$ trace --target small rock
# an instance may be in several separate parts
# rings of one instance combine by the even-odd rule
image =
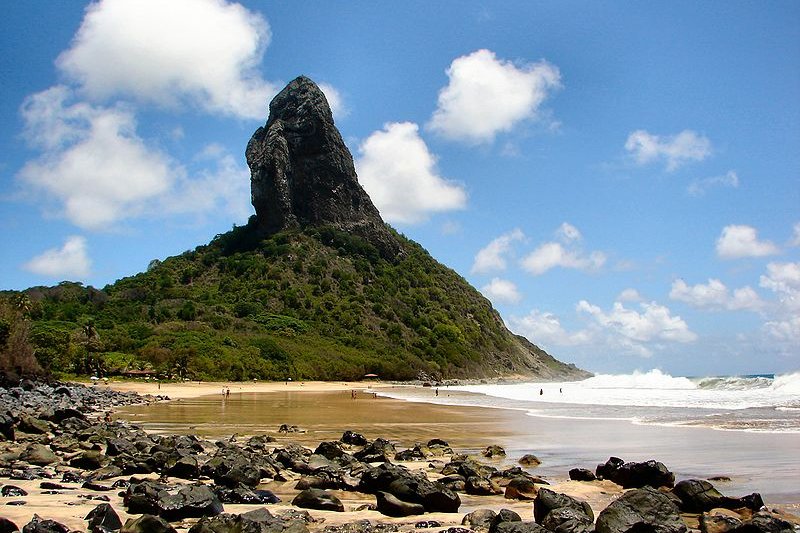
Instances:
[[[7,497],[18,497],[27,496],[28,492],[21,488],[14,485],[4,485],[0,490],[0,496]]]
[[[303,508],[334,511],[340,512],[344,512],[344,507],[341,501],[335,496],[324,490],[311,488],[301,491],[292,501],[292,505]]]
[[[482,452],[482,456],[490,458],[505,457],[506,453],[502,447],[498,445],[490,445]]]
[[[119,533],[178,533],[167,521],[159,517],[148,514],[144,514],[139,517],[134,519],[128,519],[121,529]]]
[[[535,467],[540,465],[541,461],[535,455],[531,454],[525,454],[519,459],[518,463],[523,466],[530,467]]]
[[[377,505],[377,510],[386,516],[397,517],[402,517],[416,515],[420,515],[425,513],[425,508],[421,504],[405,502],[386,492],[380,491],[376,493]]]
[[[110,530],[116,530],[122,527],[121,521],[115,510],[107,502],[99,505],[87,514],[85,518],[88,522],[88,529],[92,532],[99,531]]]
[[[571,480],[578,481],[593,481],[597,479],[594,473],[587,469],[583,468],[574,468],[569,471],[569,476]]]

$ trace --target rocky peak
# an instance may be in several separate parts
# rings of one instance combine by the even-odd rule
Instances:
[[[268,234],[291,228],[314,226],[329,226],[361,236],[378,248],[382,255],[393,259],[401,249],[399,243],[383,221],[369,197],[358,182],[352,157],[333,121],[331,110],[323,93],[313,81],[301,75],[288,84],[270,103],[268,120],[264,126],[257,129],[247,146],[246,156],[251,172],[251,195],[259,227]]]

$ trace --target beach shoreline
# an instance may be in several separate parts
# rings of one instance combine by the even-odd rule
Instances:
[[[514,466],[523,450],[529,450],[543,459],[544,465],[528,470],[535,475],[546,473],[552,489],[589,502],[596,515],[623,493],[622,488],[609,481],[581,482],[568,480],[567,470],[575,467],[594,468],[595,464],[606,460],[609,455],[571,464],[547,464],[555,455],[534,441],[521,443],[519,438],[545,438],[548,431],[547,424],[534,424],[538,429],[532,432],[529,418],[514,410],[439,404],[388,398],[382,394],[410,386],[384,382],[205,382],[161,383],[132,381],[100,383],[92,387],[168,397],[169,401],[115,408],[113,416],[143,427],[152,434],[184,434],[226,438],[238,433],[237,440],[256,434],[275,436],[277,446],[295,442],[312,449],[322,441],[338,440],[346,430],[357,430],[372,439],[382,436],[398,443],[398,450],[436,437],[448,441],[456,452],[476,456],[487,446],[500,443],[508,447],[508,457],[480,460],[498,468]],[[44,494],[35,481],[19,481],[19,485],[30,493],[26,507],[6,507],[4,515],[22,527],[34,513],[60,521],[75,529],[84,527],[83,517],[99,502],[88,500],[76,501],[72,494]],[[457,525],[463,515],[478,508],[513,509],[526,520],[531,519],[531,501],[508,500],[501,496],[471,496],[462,494],[462,505],[457,514],[429,513],[419,519],[436,520],[448,526]],[[348,510],[343,513],[312,511],[312,515],[325,518],[325,525],[334,525],[362,519],[387,523],[409,523],[413,518],[393,519],[371,510],[353,510],[370,499],[359,493],[336,491]],[[283,499],[283,503],[268,506],[272,512],[282,512],[292,507],[289,503],[295,494],[294,483],[272,482],[261,484]],[[767,500],[769,507],[793,514],[800,514],[799,499],[777,505]],[[111,503],[124,520],[135,515],[126,515],[120,497],[112,496]],[[276,430],[283,423],[297,426],[304,432],[281,434]],[[226,512],[243,513],[254,506],[225,504]],[[435,400],[436,388],[416,387],[431,400]],[[402,464],[412,468],[426,469],[428,460]],[[627,460],[645,459],[616,451]],[[737,497],[723,484],[717,488]],[[656,451],[649,459],[663,460]],[[529,419],[527,426],[519,421]],[[550,426],[562,421],[549,421]]]

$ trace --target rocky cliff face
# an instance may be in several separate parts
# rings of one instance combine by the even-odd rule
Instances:
[[[324,95],[317,85],[309,78],[301,76],[289,83],[270,103],[270,113],[265,126],[259,127],[248,143],[246,156],[251,172],[251,192],[259,227],[268,234],[291,228],[313,226],[328,226],[361,236],[375,246],[385,258],[393,258],[400,252],[401,247],[358,182],[352,157],[334,123],[330,108]]]

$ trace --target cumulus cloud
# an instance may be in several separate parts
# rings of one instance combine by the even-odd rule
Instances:
[[[67,87],[57,86],[26,98],[21,109],[25,125],[24,136],[31,146],[41,151],[40,156],[26,163],[17,176],[30,192],[42,192],[57,205],[55,215],[64,217],[79,227],[92,230],[104,230],[123,220],[140,216],[207,212],[211,209],[220,209],[239,217],[250,208],[246,206],[249,173],[228,154],[218,151],[203,156],[211,168],[190,176],[185,167],[177,163],[159,149],[149,144],[138,135],[136,119],[131,110],[123,106],[108,107],[91,105],[81,102],[71,103],[72,93]]]
[[[271,39],[270,27],[263,17],[238,4],[220,0],[145,0],[135,2],[103,0],[90,5],[70,48],[60,55],[56,65],[91,98],[101,100],[116,96],[129,97],[140,101],[172,106],[186,102],[211,112],[240,117],[261,119],[266,115],[268,99],[278,91],[276,85],[263,79],[258,70],[264,51]]]
[[[618,295],[617,300],[623,302],[637,302],[642,300],[641,296],[637,290],[632,288],[626,288]]]
[[[607,258],[605,253],[598,251],[594,251],[587,254],[576,248],[569,248],[559,242],[547,242],[542,244],[524,258],[521,263],[524,269],[530,273],[537,276],[557,267],[589,271],[597,270],[605,264]]]
[[[516,285],[511,281],[495,277],[486,285],[481,288],[481,292],[488,298],[494,302],[513,303],[518,303],[523,298]]]
[[[463,187],[439,175],[436,166],[436,159],[420,136],[417,123],[387,123],[382,130],[373,132],[359,147],[359,154],[356,165],[360,182],[386,221],[411,224],[426,220],[431,213],[462,209],[467,205],[467,195]]]
[[[691,161],[702,161],[710,155],[712,150],[710,139],[691,130],[685,130],[673,136],[662,136],[651,134],[644,130],[636,130],[630,134],[625,144],[625,148],[633,157],[638,164],[646,164],[658,161],[666,162],[667,171],[672,171]]]
[[[736,289],[731,293],[726,285],[719,280],[711,278],[707,284],[698,284],[690,286],[682,279],[674,280],[669,295],[671,299],[684,302],[696,308],[718,310],[758,310],[764,308],[764,303],[756,292],[749,286]]]
[[[795,350],[800,340],[800,262],[768,263],[767,268],[767,274],[760,276],[760,286],[774,292],[778,300],[770,320],[764,324],[764,328],[770,336],[780,341],[784,341],[793,345]]]
[[[641,302],[639,306],[642,312],[627,308],[620,302],[615,302],[609,311],[603,311],[600,307],[591,304],[585,300],[581,300],[577,306],[577,310],[590,316],[598,326],[622,337],[624,342],[640,345],[643,353],[650,350],[640,344],[656,341],[687,343],[695,341],[697,336],[680,316],[673,316],[669,308],[654,302]]]
[[[522,121],[536,118],[545,99],[560,86],[560,73],[557,67],[545,61],[534,63],[516,64],[496,57],[494,52],[483,49],[455,59],[446,72],[449,79],[448,85],[439,91],[437,108],[426,127],[446,138],[477,144],[491,142],[498,133],[508,131]]]
[[[524,240],[524,233],[518,228],[515,229],[494,239],[485,247],[478,251],[475,257],[471,270],[472,273],[476,273],[483,274],[494,271],[501,271],[506,269],[507,264],[505,256],[511,251],[511,245],[516,241]]]
[[[697,197],[703,196],[710,189],[718,187],[723,187],[738,188],[739,184],[738,174],[732,170],[726,173],[725,175],[706,178],[693,181],[687,188],[687,192],[690,196]]]
[[[66,278],[83,279],[89,276],[91,268],[91,261],[88,255],[86,239],[80,236],[70,236],[65,241],[62,247],[49,249],[31,259],[24,265],[24,269],[39,275],[54,279],[62,279]]]
[[[731,259],[747,257],[760,257],[772,255],[779,253],[778,247],[773,243],[769,241],[759,241],[756,229],[750,226],[744,225],[730,225],[723,228],[722,232],[716,243],[716,251],[719,257],[726,259]]]
[[[136,121],[132,112],[122,107],[96,107],[83,103],[68,105],[70,90],[62,86],[57,86],[27,98],[22,107],[22,114],[25,125],[25,136],[33,146],[44,150],[40,157],[27,163],[18,174],[24,183],[55,198],[62,204],[60,213],[78,226],[89,229],[101,229],[117,220],[138,214],[146,201],[166,192],[172,184],[175,172],[174,163],[163,153],[145,143],[136,133]]]
[[[593,341],[592,333],[587,329],[570,332],[564,329],[558,317],[553,314],[534,309],[528,314],[522,317],[512,316],[509,321],[509,328],[516,333],[524,336],[533,342],[546,346],[571,346],[587,344]]]

